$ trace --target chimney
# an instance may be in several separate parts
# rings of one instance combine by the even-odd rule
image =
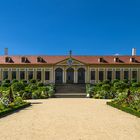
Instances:
[[[132,56],[136,56],[136,48],[132,48]]]
[[[8,55],[8,48],[5,48],[4,51],[4,55]]]

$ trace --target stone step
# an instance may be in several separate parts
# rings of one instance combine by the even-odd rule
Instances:
[[[86,91],[86,89],[85,84],[63,84],[61,85],[56,85],[56,93],[85,93]]]
[[[55,93],[55,97],[58,98],[86,98],[86,93]]]

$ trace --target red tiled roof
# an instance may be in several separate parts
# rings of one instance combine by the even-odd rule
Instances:
[[[86,64],[140,64],[140,56],[119,56],[118,57],[120,61],[121,62],[114,62],[114,58],[118,56],[72,56],[72,58],[76,59],[77,60]],[[38,56],[0,56],[0,64],[55,64],[64,60],[68,58],[70,57],[68,56],[40,56],[38,57],[42,57],[45,61],[45,63],[43,63],[37,62],[37,58]],[[6,57],[10,57],[12,59],[13,63],[9,63],[5,62],[5,59]],[[26,57],[29,61],[29,63],[22,63],[21,60],[22,57]],[[104,58],[102,59],[106,62],[98,62],[99,57],[100,58]],[[135,58],[136,62],[130,62],[130,58]]]

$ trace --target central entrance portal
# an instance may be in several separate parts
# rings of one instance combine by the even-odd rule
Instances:
[[[55,71],[55,83],[60,84],[64,83],[63,82],[63,70],[61,68],[57,68]]]
[[[68,68],[66,72],[67,72],[67,83],[71,84],[74,83],[74,69],[72,68]]]

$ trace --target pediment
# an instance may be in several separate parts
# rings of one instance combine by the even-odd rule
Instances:
[[[56,65],[73,65],[71,66],[76,65],[86,65],[84,63],[72,58],[68,58],[62,61],[57,63]]]

